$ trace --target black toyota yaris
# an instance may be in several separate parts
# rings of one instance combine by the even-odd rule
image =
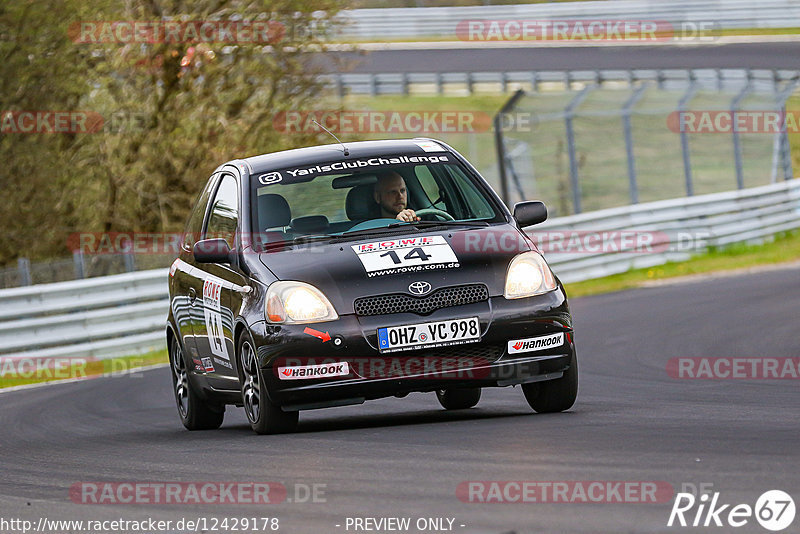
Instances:
[[[572,322],[564,288],[522,228],[546,220],[546,208],[540,201],[521,202],[510,212],[476,170],[450,146],[431,139],[362,142],[302,148],[228,162],[214,171],[190,216],[179,255],[169,271],[170,308],[166,330],[175,396],[181,421],[189,430],[219,428],[227,405],[243,406],[253,429],[259,433],[290,432],[296,427],[300,410],[357,404],[367,400],[418,392],[435,392],[444,409],[464,409],[477,405],[483,387],[520,386],[529,405],[539,413],[570,409],[576,399],[578,379]]]

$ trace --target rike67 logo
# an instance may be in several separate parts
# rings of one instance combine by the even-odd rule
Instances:
[[[719,492],[704,493],[697,497],[692,493],[678,493],[675,498],[667,526],[696,527],[730,527],[737,528],[750,524],[753,519],[762,527],[771,531],[781,531],[789,527],[794,521],[796,509],[792,496],[781,490],[769,490],[758,497],[754,506],[743,503],[734,505],[721,502]]]

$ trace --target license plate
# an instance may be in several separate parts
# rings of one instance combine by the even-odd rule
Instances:
[[[423,347],[440,347],[466,343],[480,339],[480,325],[477,316],[469,318],[423,323],[393,327],[378,328],[378,342],[380,352],[388,352],[413,349]]]

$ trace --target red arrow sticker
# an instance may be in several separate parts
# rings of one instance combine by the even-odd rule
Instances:
[[[324,342],[330,341],[331,337],[328,332],[321,332],[307,327],[304,329],[304,333],[320,339]]]

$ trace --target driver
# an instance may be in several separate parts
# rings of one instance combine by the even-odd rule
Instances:
[[[400,174],[395,171],[386,171],[377,174],[378,179],[374,188],[374,199],[376,203],[380,205],[381,213],[381,217],[388,218],[395,218],[401,221],[408,222],[412,222],[420,220],[413,209],[406,209],[407,201],[407,191],[404,179]]]

